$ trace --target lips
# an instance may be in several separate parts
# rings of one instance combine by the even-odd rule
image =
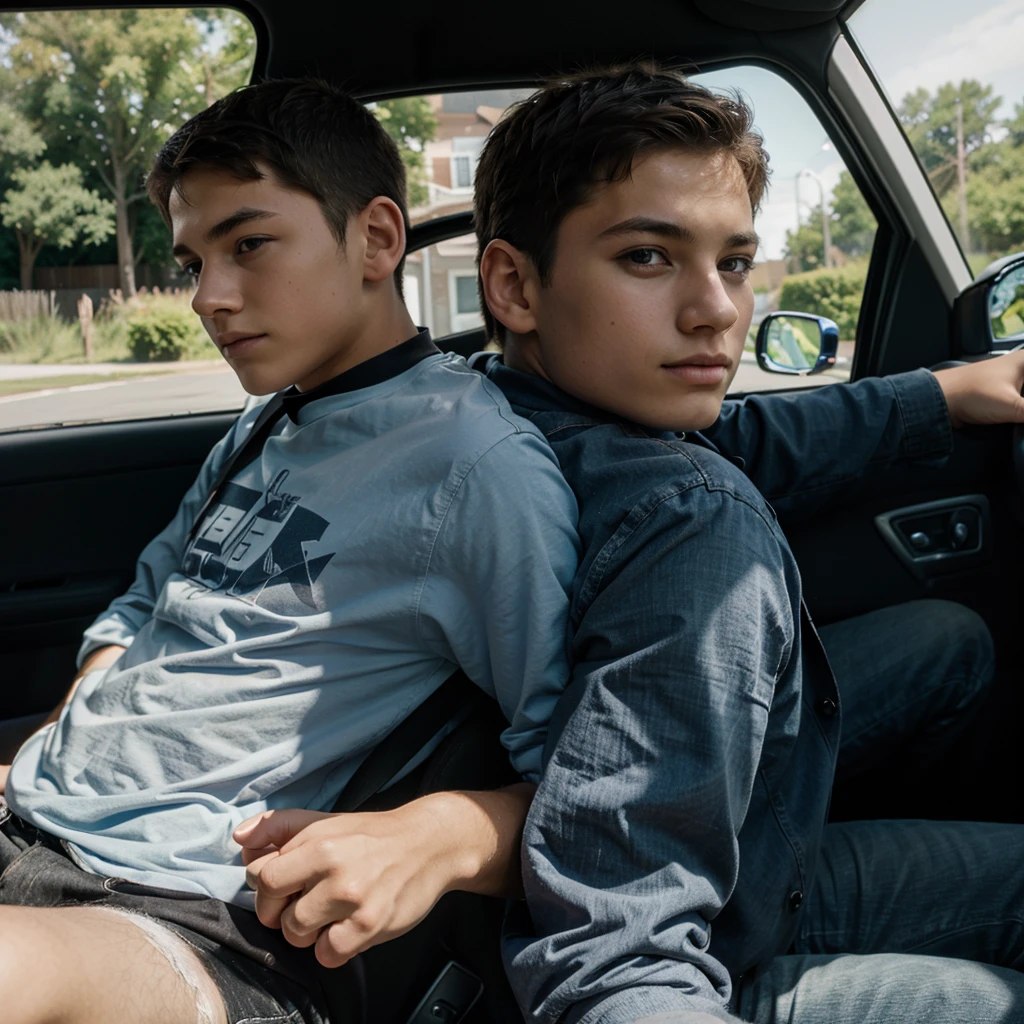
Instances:
[[[721,384],[726,377],[731,361],[727,356],[720,354],[704,353],[670,364],[663,364],[663,368],[672,376],[690,385],[715,387]]]
[[[265,334],[254,332],[234,331],[216,335],[216,343],[224,355],[236,355],[249,348],[256,342],[265,336]]]

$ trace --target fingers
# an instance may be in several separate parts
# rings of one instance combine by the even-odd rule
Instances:
[[[294,945],[304,947],[313,945],[321,931],[333,923],[350,919],[362,930],[374,935],[384,928],[384,915],[370,902],[366,888],[355,883],[328,876],[291,901],[281,914],[281,928],[286,939]]]
[[[332,968],[341,966],[353,957],[384,940],[388,937],[379,932],[374,935],[369,935],[349,918],[347,920],[333,923],[321,931],[316,941],[315,954],[318,961],[325,967]]]
[[[273,852],[277,852],[277,848],[273,846],[270,846],[259,849],[251,849],[243,846],[240,854],[243,864],[247,866],[263,858],[268,854]],[[250,889],[254,887],[247,874],[247,883],[250,883]]]
[[[0,795],[5,793],[7,779],[10,768],[10,765],[0,765]]]
[[[236,827],[233,833],[234,840],[245,848],[260,850],[272,846],[280,849],[311,823],[331,817],[330,813],[310,811],[301,809],[269,810],[246,820]]]

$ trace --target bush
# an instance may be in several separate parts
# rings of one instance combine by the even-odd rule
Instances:
[[[15,320],[0,321],[0,362],[31,363],[55,363],[82,359],[82,345],[80,333],[76,325],[67,323],[56,316],[38,316]]]
[[[837,269],[822,269],[789,276],[783,279],[779,299],[779,309],[805,312],[830,318],[838,324],[840,339],[854,340],[862,301],[866,272],[866,267],[860,264]]]
[[[129,349],[134,360],[141,361],[177,361],[195,349],[202,341],[197,336],[203,332],[195,314],[168,304],[154,304],[131,311],[126,322]]]

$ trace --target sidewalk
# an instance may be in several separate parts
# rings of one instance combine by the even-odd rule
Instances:
[[[68,375],[108,375],[117,374],[210,371],[221,368],[230,373],[230,369],[222,359],[173,362],[109,363],[48,364],[44,363],[0,363],[0,381],[50,378]]]

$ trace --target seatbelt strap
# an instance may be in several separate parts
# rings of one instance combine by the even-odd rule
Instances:
[[[366,758],[351,777],[332,808],[333,812],[354,812],[397,776],[408,763],[458,715],[475,706],[477,702],[487,699],[485,694],[465,676],[461,670],[457,670],[429,697],[409,714]]]
[[[247,437],[228,457],[221,467],[206,499],[196,515],[186,540],[186,548],[192,543],[206,515],[215,504],[220,491],[233,474],[239,472],[260,455],[267,438],[284,412],[283,392],[279,392],[266,404],[252,426]]]

